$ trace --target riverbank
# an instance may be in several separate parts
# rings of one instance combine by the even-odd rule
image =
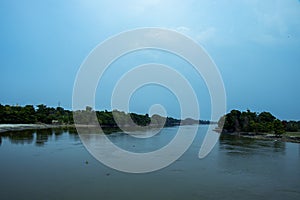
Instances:
[[[82,131],[84,131],[97,130],[98,126],[99,125],[90,125],[92,124],[87,125],[83,124],[79,124],[75,126],[74,124],[64,125],[44,124],[0,124],[0,135],[1,133],[17,131],[32,130],[50,129],[65,128],[71,128],[78,129],[78,128]],[[140,131],[147,130],[150,128],[148,127],[130,126],[122,127],[122,130],[118,127],[112,126],[101,126],[103,132],[107,134],[120,131],[125,130],[129,132],[134,131]],[[156,125],[158,126],[153,125],[155,126],[151,126],[151,128],[159,128],[162,126]]]
[[[59,128],[63,128],[76,127],[73,125],[60,125],[42,124],[0,124],[0,133],[11,131],[15,131],[32,130],[46,129]]]
[[[254,139],[265,140],[281,141],[284,142],[300,143],[300,132],[291,132],[285,133],[281,135],[270,134],[266,133],[260,133],[238,132],[235,132],[231,133],[221,133],[224,134],[231,135],[241,137]]]
[[[224,134],[247,138],[263,140],[267,140],[280,141],[285,142],[300,143],[300,132],[287,132],[280,136],[278,136],[274,134],[261,133],[241,132],[235,132],[231,133],[221,133]],[[0,124],[0,134],[6,132],[13,131],[34,130],[46,129],[59,128],[75,128],[75,125],[61,125],[41,124]],[[80,125],[80,128],[92,128],[96,126],[90,125]],[[216,132],[220,132],[220,130],[216,129],[215,130]]]
[[[19,131],[30,130],[52,129],[62,128],[66,128],[79,129],[84,132],[85,131],[98,130],[98,125],[90,125],[92,124],[87,125],[83,124],[79,124],[75,126],[74,124],[65,125],[45,124],[0,124],[0,133]],[[118,128],[120,127],[110,126],[101,126],[102,130],[105,134],[109,134],[114,132],[118,132],[124,130],[128,132],[149,130],[149,127],[149,126],[142,127],[138,126],[129,126]],[[150,127],[151,128],[160,128],[162,127],[158,125],[154,125]]]
[[[49,129],[64,128],[71,128],[78,129],[78,127],[81,131],[85,131],[98,130],[96,129],[100,126],[99,125],[85,124],[77,124],[75,127],[75,124],[58,125],[54,124],[0,124],[0,134],[6,132],[16,131],[31,130]],[[123,131],[128,132],[141,131],[145,131],[151,129],[162,128],[162,125],[158,125],[144,126],[126,126],[119,128],[121,127],[113,126],[101,126],[102,130],[105,134],[109,134],[115,132]],[[170,126],[166,126],[164,127],[169,127],[180,126],[180,125],[175,124],[177,125]],[[182,126],[191,125],[195,125],[193,124],[183,124]]]

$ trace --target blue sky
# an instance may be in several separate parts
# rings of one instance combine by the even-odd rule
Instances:
[[[48,0],[42,1],[2,0],[0,4],[0,22],[1,26],[0,37],[1,64],[0,69],[0,104],[38,104],[42,103],[56,107],[59,101],[64,108],[71,108],[73,86],[79,67],[90,51],[98,44],[111,36],[130,29],[144,27],[159,27],[173,29],[190,36],[205,48],[218,67],[223,78],[227,95],[227,109],[250,109],[256,111],[268,110],[281,119],[300,119],[300,95],[299,91],[300,81],[300,4],[298,0],[248,0],[230,1],[164,0],[92,1],[77,0],[71,1]],[[143,113],[147,112],[152,103],[162,102],[167,108],[168,114],[177,117],[178,103],[170,92],[149,86],[136,92],[132,98],[131,107],[132,111]],[[152,61],[156,61],[167,64],[179,69],[181,65],[188,65],[176,58],[161,52],[143,52],[130,55],[117,64],[130,66]],[[201,78],[187,72],[183,72],[190,79],[201,102],[202,118],[209,118],[210,104],[207,90]],[[100,86],[96,97],[99,102],[99,109],[109,109],[109,89],[120,71],[117,67],[112,67],[111,72],[103,81],[104,86]],[[151,98],[153,92],[157,92],[156,98]],[[112,81],[109,77],[116,77]]]

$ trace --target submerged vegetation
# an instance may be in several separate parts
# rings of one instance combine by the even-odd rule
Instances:
[[[246,112],[242,112],[238,110],[232,110],[231,112],[221,117],[218,123],[219,127],[220,127],[224,124],[222,132],[225,133],[243,132],[254,133],[269,133],[277,135],[281,135],[286,132],[300,132],[300,121],[282,121],[273,116],[270,112],[263,112],[259,113],[248,110]]]

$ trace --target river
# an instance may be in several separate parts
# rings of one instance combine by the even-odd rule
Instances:
[[[105,166],[91,156],[81,142],[80,138],[76,132],[69,130],[52,129],[48,130],[26,131],[2,133],[0,142],[0,196],[1,200],[12,199],[127,199],[133,200],[138,199],[175,199],[199,199],[220,199],[224,200],[241,199],[254,199],[258,200],[275,199],[300,199],[300,144],[286,143],[278,141],[267,141],[227,136],[222,136],[210,154],[202,160],[197,157],[204,136],[209,126],[200,126],[194,141],[188,150],[176,162],[161,170],[144,174],[131,174],[120,172]],[[138,139],[123,133],[113,133],[108,136],[114,143],[124,148],[134,148],[138,152],[155,150],[167,144],[175,135],[179,127],[163,128],[161,132],[150,138],[144,139]],[[190,127],[185,125],[184,130],[188,132]]]

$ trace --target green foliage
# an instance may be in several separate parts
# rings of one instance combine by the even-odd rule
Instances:
[[[181,120],[176,119],[169,117],[166,118],[165,126],[170,127],[170,126],[179,125]]]
[[[181,120],[168,117],[163,117],[158,115],[154,115],[150,118],[148,114],[143,115],[134,113],[127,113],[115,110],[111,112],[107,111],[94,111],[91,106],[86,106],[85,110],[78,110],[73,112],[60,107],[55,108],[49,107],[43,104],[37,105],[35,109],[34,106],[30,105],[23,106],[14,106],[6,105],[4,106],[0,104],[0,123],[5,124],[13,123],[14,124],[44,123],[47,124],[74,124],[74,118],[76,119],[76,123],[87,125],[94,125],[99,123],[102,127],[115,128],[121,127],[146,126],[152,123],[153,126],[175,126],[180,124]],[[182,121],[183,124],[195,124],[199,123],[209,124],[209,121],[199,121],[188,118]]]
[[[284,125],[286,131],[289,132],[296,132],[300,131],[300,121],[296,122],[297,121],[292,121],[286,122],[288,121],[283,121],[283,125]]]
[[[223,129],[225,132],[243,132],[266,133],[273,133],[277,135],[283,134],[286,130],[299,130],[299,127],[297,126],[297,122],[283,122],[277,119],[271,113],[267,112],[263,112],[259,114],[248,110],[245,112],[241,112],[237,110],[232,110],[232,111],[224,116],[221,117],[218,123],[218,124],[220,128],[222,124],[224,124]]]
[[[91,112],[92,111],[92,107],[88,106],[86,106],[86,110],[87,112]]]
[[[281,135],[281,134],[285,133],[284,125],[283,124],[280,120],[276,119],[275,121],[274,119],[273,125],[275,134],[277,135]]]
[[[23,107],[21,106],[14,106],[6,105],[4,106],[0,104],[0,123],[3,124],[20,124],[43,123],[50,124],[54,121],[53,120],[60,124],[69,124],[73,122],[73,118],[72,113],[71,111],[64,110],[63,108],[59,107],[55,109],[56,108],[51,108],[46,106],[42,104],[38,105],[36,110],[33,105],[27,105]]]
[[[139,125],[144,126],[149,125],[151,121],[148,115],[147,114],[145,115],[139,115],[134,113],[130,113],[130,116],[134,123]]]
[[[267,112],[263,112],[259,114],[258,117],[258,121],[261,122],[272,122],[276,119],[271,113]]]
[[[151,120],[152,124],[157,125],[161,125],[165,123],[166,120],[167,119],[159,115],[155,114],[151,117]]]

